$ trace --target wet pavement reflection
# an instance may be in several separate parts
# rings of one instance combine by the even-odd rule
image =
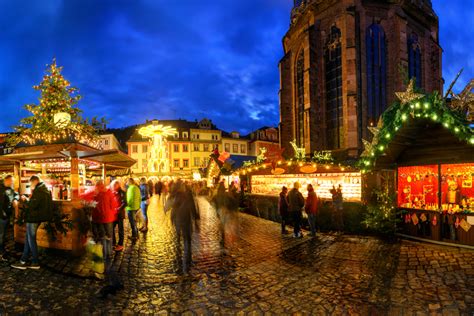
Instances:
[[[205,198],[198,198],[200,214],[199,228],[192,233],[192,266],[188,274],[183,273],[181,253],[169,214],[165,214],[158,197],[153,197],[148,211],[150,220],[148,233],[140,235],[140,239],[134,246],[127,241],[124,252],[114,255],[113,267],[124,283],[124,290],[104,300],[97,298],[96,293],[104,283],[92,278],[85,259],[68,259],[58,256],[43,257],[44,268],[40,271],[16,271],[5,265],[0,265],[0,278],[3,284],[0,294],[0,312],[20,313],[45,311],[49,313],[150,313],[231,314],[242,312],[285,314],[298,312],[317,315],[334,314],[385,314],[393,311],[396,315],[436,312],[470,312],[474,307],[473,291],[474,287],[473,251],[408,242],[386,242],[373,237],[321,234],[316,238],[295,239],[289,236],[281,236],[279,224],[238,213],[230,222],[236,228],[222,239],[220,218]]]

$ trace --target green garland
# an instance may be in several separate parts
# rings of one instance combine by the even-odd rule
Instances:
[[[395,102],[391,107],[384,112],[381,118],[383,123],[376,136],[374,135],[372,142],[365,141],[366,150],[357,164],[361,169],[363,173],[371,170],[374,166],[375,162],[384,152],[390,143],[393,137],[402,126],[408,122],[410,118],[415,120],[422,119],[430,119],[434,122],[438,122],[448,129],[462,141],[465,141],[474,146],[474,131],[468,124],[466,118],[462,114],[452,110],[446,105],[445,100],[441,98],[437,92],[435,92],[407,104],[403,104],[399,102]]]

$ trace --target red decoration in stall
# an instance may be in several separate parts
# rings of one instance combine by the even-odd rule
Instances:
[[[432,220],[432,225],[435,226],[437,225],[437,216],[435,215]]]
[[[459,228],[460,224],[459,216],[458,218],[456,215],[456,220],[454,224],[456,229]]]
[[[417,213],[413,213],[413,215],[411,217],[413,224],[416,225],[418,224],[419,220],[416,214]]]

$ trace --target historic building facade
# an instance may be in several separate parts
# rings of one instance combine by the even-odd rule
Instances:
[[[174,135],[166,136],[166,150],[170,168],[170,175],[190,177],[208,166],[211,154],[217,149],[220,153],[225,152],[229,153],[231,159],[240,161],[250,160],[260,153],[260,149],[264,147],[268,149],[274,147],[279,148],[278,129],[270,127],[264,127],[244,136],[235,131],[228,133],[219,129],[209,119],[205,118],[199,121],[175,120],[154,120],[159,124],[176,129]],[[147,121],[145,124],[131,127],[133,131],[126,142],[129,156],[138,162],[131,168],[131,172],[136,175],[144,175],[151,174],[148,162],[152,148],[152,144],[149,139],[139,134],[139,128],[150,125],[153,121]],[[103,137],[104,145],[107,138]]]
[[[395,92],[404,91],[408,78],[416,77],[417,86],[426,91],[442,91],[441,57],[442,53],[438,37],[438,19],[429,0],[295,0],[291,16],[291,27],[283,39],[284,56],[280,62],[280,134],[281,144],[288,152],[292,152],[290,144],[293,139],[310,154],[316,150],[332,150],[352,157],[357,156],[362,147],[362,138],[371,139],[367,127],[376,124],[379,117],[395,98]]]

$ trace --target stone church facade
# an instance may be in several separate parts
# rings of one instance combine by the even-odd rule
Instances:
[[[345,157],[357,157],[362,147],[362,138],[371,139],[367,127],[376,124],[380,115],[395,99],[395,92],[406,89],[407,78],[416,77],[417,86],[426,91],[442,91],[443,81],[441,71],[442,50],[438,38],[438,18],[434,11],[430,0],[294,0],[290,27],[283,39],[284,56],[280,62],[280,119],[281,144],[287,153],[293,152],[289,143],[293,139],[310,154],[316,150],[331,150]]]

